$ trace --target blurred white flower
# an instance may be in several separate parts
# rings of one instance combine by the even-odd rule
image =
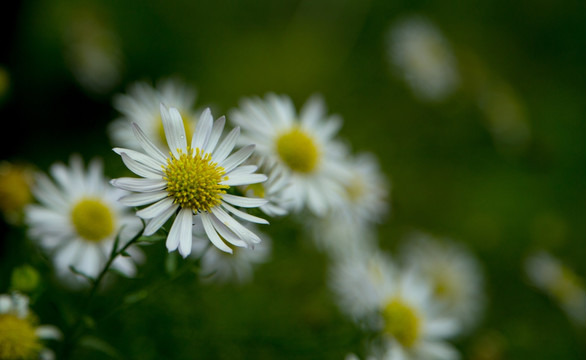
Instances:
[[[458,86],[460,81],[456,61],[448,42],[438,29],[428,20],[420,16],[412,16],[398,21],[390,27],[388,39],[388,55],[397,72],[410,87],[416,97],[424,101],[439,101],[443,100],[454,92]]]
[[[364,248],[357,252],[348,252],[348,256],[335,259],[330,266],[328,284],[333,293],[340,310],[357,323],[369,322],[378,309],[381,297],[389,291],[385,288],[391,284],[396,270],[389,256],[382,252],[375,249],[368,249]]]
[[[251,223],[245,224],[246,228],[259,235],[262,241],[253,247],[247,248],[237,248],[232,246],[233,254],[229,254],[210,246],[200,219],[196,216],[193,231],[192,253],[189,257],[200,258],[201,267],[199,274],[202,281],[208,283],[232,283],[243,284],[249,282],[253,279],[254,269],[256,265],[266,262],[271,253],[271,239],[257,229],[255,225]]]
[[[45,174],[37,173],[35,185],[32,190],[34,195],[41,204],[31,204],[26,209],[26,218],[29,236],[40,244],[51,255],[59,278],[73,288],[89,284],[83,277],[71,271],[71,266],[80,272],[91,277],[97,277],[110,255],[116,236],[120,233],[120,244],[138,234],[142,226],[141,221],[117,200],[126,192],[112,187],[104,176],[102,162],[98,158],[91,161],[86,172],[80,157],[75,155],[71,157],[69,168],[65,164],[57,163],[51,166],[50,172],[56,182],[54,182]],[[134,276],[136,270],[135,261],[142,261],[143,255],[139,249],[131,247],[128,252],[132,257],[118,257],[113,263],[113,268],[127,276]]]
[[[18,224],[22,222],[24,208],[33,200],[31,191],[31,187],[33,183],[33,170],[32,165],[12,163],[5,161],[0,163],[0,211],[6,220],[12,224]]]
[[[229,187],[252,184],[265,181],[267,177],[262,174],[253,173],[258,169],[253,165],[240,165],[254,152],[254,145],[248,145],[231,154],[240,132],[239,128],[235,128],[219,143],[226,122],[224,117],[214,121],[209,108],[203,112],[192,137],[188,144],[184,123],[177,108],[168,108],[161,104],[161,114],[168,146],[167,151],[161,152],[135,122],[133,130],[142,147],[144,152],[121,148],[114,149],[121,157],[127,167],[142,178],[121,178],[112,180],[112,185],[135,193],[124,197],[119,201],[128,206],[139,206],[150,205],[137,211],[138,216],[149,221],[143,233],[148,236],[155,233],[172,216],[176,215],[166,240],[167,249],[171,252],[177,250],[185,258],[192,252],[192,225],[194,216],[200,217],[209,240],[219,249],[229,253],[233,252],[232,248],[226,245],[225,241],[237,247],[248,247],[261,241],[259,237],[231,217],[230,213],[244,220],[257,223],[268,224],[266,220],[249,214],[233,206],[252,208],[265,205],[267,200],[227,194]]]
[[[298,212],[307,207],[313,214],[321,216],[339,204],[341,195],[344,191],[338,175],[343,164],[341,158],[345,151],[341,143],[337,143],[334,138],[343,123],[337,116],[326,116],[324,102],[316,96],[309,99],[298,114],[290,98],[283,95],[268,94],[264,100],[259,98],[243,99],[239,108],[233,111],[231,115],[233,121],[243,129],[242,139],[243,143],[256,143],[257,153],[273,167],[273,163],[288,181],[289,185],[284,189],[285,197],[291,199],[292,210]]]
[[[94,9],[78,8],[80,9],[70,9],[71,13],[68,19],[62,23],[63,27],[64,55],[73,74],[82,87],[89,91],[100,94],[107,92],[117,85],[121,78],[123,67],[123,55],[119,37],[110,29],[104,19],[99,17]]]
[[[160,105],[162,103],[169,107],[177,108],[182,118],[185,128],[187,138],[190,139],[195,129],[198,116],[193,108],[196,98],[196,92],[193,88],[186,85],[177,79],[168,78],[158,82],[156,88],[145,82],[138,82],[131,84],[125,94],[117,94],[113,100],[114,107],[122,114],[107,127],[112,145],[137,150],[142,149],[140,144],[132,129],[132,123],[136,123],[161,151],[168,149],[165,133],[161,116]]]
[[[531,283],[552,298],[566,313],[570,320],[579,325],[586,326],[586,289],[582,281],[572,270],[567,267],[558,259],[546,251],[541,251],[528,256],[525,261],[525,271]]]
[[[415,233],[405,239],[402,249],[402,259],[405,267],[409,267],[430,283],[432,290],[432,295],[440,306],[443,313],[447,316],[452,317],[459,321],[462,328],[462,333],[471,329],[481,318],[485,304],[484,281],[479,262],[467,248],[449,239],[438,239],[424,233]]]
[[[410,270],[400,270],[383,253],[375,252],[365,256],[350,257],[333,268],[331,272],[331,285],[341,309],[353,319],[367,328],[378,333],[380,342],[374,343],[370,351],[372,357],[386,359],[459,359],[459,353],[445,340],[458,334],[460,328],[456,319],[443,315],[439,311],[430,287],[419,275]]]
[[[0,359],[36,359],[49,360],[54,359],[54,353],[49,349],[44,347],[43,340],[58,339],[62,337],[61,333],[56,327],[48,325],[38,325],[36,316],[29,309],[29,298],[19,293],[0,294]]]

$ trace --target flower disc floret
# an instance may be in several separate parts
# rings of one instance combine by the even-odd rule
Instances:
[[[73,206],[71,213],[71,220],[79,236],[86,240],[97,242],[111,235],[115,227],[113,214],[109,207],[102,201],[96,198],[84,198]]]
[[[304,173],[310,173],[316,168],[319,157],[319,150],[314,140],[306,133],[298,128],[294,128],[288,132],[284,133],[278,137],[276,142],[277,152],[282,161],[293,171]]]
[[[229,186],[219,184],[223,181],[227,179],[224,168],[213,162],[211,154],[206,152],[204,155],[198,147],[195,151],[195,155],[192,148],[188,147],[186,153],[178,149],[179,155],[179,159],[172,155],[167,160],[167,165],[164,169],[164,179],[167,183],[166,189],[170,196],[174,198],[174,202],[182,208],[190,208],[195,212],[210,211],[214,207],[220,204],[222,199],[222,194],[225,194]]]
[[[409,348],[413,346],[419,337],[420,331],[420,320],[416,310],[411,306],[400,299],[394,298],[383,308],[383,317],[385,321],[384,331],[393,337],[403,346]]]
[[[0,314],[0,359],[33,359],[37,357],[42,347],[40,340],[33,325],[25,318],[21,318],[11,314]]]

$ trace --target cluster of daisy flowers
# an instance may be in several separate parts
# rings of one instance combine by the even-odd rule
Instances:
[[[202,282],[249,282],[257,266],[270,258],[272,244],[268,219],[289,216],[298,221],[317,249],[329,255],[331,260],[331,287],[343,312],[366,328],[379,334],[379,341],[369,350],[392,359],[432,355],[455,359],[456,351],[442,340],[474,326],[482,307],[481,276],[477,264],[467,251],[452,245],[444,247],[423,236],[409,241],[412,246],[405,249],[404,269],[378,249],[376,226],[382,223],[389,212],[390,184],[373,153],[355,153],[338,135],[343,121],[336,115],[329,115],[321,96],[311,96],[298,111],[288,96],[270,93],[263,97],[244,98],[226,117],[214,118],[210,109],[194,109],[196,91],[180,81],[167,79],[154,86],[142,82],[131,84],[126,94],[115,95],[114,106],[121,114],[108,128],[113,149],[127,169],[125,176],[112,179],[106,176],[102,160],[95,157],[86,167],[80,155],[72,155],[68,164],[55,162],[46,173],[31,170],[17,178],[29,184],[13,202],[21,205],[34,198],[22,211],[27,234],[51,260],[55,279],[72,290],[95,288],[113,282],[110,270],[127,277],[134,277],[147,258],[139,245],[163,239],[168,252],[196,261]]]
[[[341,311],[360,327],[366,334],[370,334],[363,350],[366,359],[458,359],[460,355],[450,340],[471,334],[482,317],[484,307],[483,274],[478,261],[471,252],[462,245],[450,239],[440,239],[425,233],[416,233],[406,237],[395,259],[389,253],[371,245],[353,253],[335,259],[330,266],[329,284]],[[348,358],[355,359],[359,357],[350,353]]]

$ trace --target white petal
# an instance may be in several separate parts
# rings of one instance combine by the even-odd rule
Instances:
[[[193,214],[191,209],[187,208],[179,211],[179,212],[170,230],[166,243],[167,248],[169,252],[176,250],[179,246],[179,253],[185,258],[191,251],[192,227],[192,220]]]
[[[258,236],[234,219],[220,207],[212,207],[212,213],[223,223],[238,236],[244,240],[250,243],[259,243],[262,241]]]
[[[191,149],[199,149],[203,150],[209,138],[212,131],[213,123],[213,118],[210,109],[206,108],[201,115],[198,121],[195,131],[192,138],[191,145]]]
[[[228,176],[228,180],[221,181],[220,184],[223,185],[235,186],[253,184],[263,182],[267,180],[267,176],[263,174],[242,174],[240,175],[232,175]]]
[[[167,182],[161,179],[128,178],[124,176],[123,178],[113,179],[110,183],[114,186],[125,190],[137,192],[147,192],[158,191],[163,189],[167,186]]]
[[[236,143],[236,141],[240,133],[240,128],[236,127],[228,134],[215,150],[212,154],[212,157],[215,162],[219,164],[228,156],[233,149]]]
[[[202,212],[202,222],[205,231],[208,237],[213,244],[219,249],[223,251],[231,254],[233,253],[232,249],[225,244],[218,235],[209,217],[211,215]]]
[[[418,348],[418,353],[424,358],[430,358],[440,360],[456,360],[460,358],[458,351],[451,345],[447,343],[436,341],[424,341]]]
[[[42,325],[37,327],[35,331],[37,336],[42,339],[55,339],[57,340],[62,338],[62,334],[57,327],[49,325]]]
[[[160,162],[156,159],[137,151],[131,149],[119,148],[113,148],[113,151],[119,155],[125,153],[132,159],[138,162],[151,168],[152,171],[161,171],[162,166],[166,166],[166,162]]]
[[[227,173],[229,172],[246,160],[254,151],[255,145],[251,144],[240,149],[226,159],[222,161],[215,159],[214,160],[218,162],[218,165],[223,167]]]
[[[225,225],[215,216],[211,213],[210,218],[215,228],[218,232],[225,240],[234,245],[240,247],[248,247],[248,244],[239,237]]]
[[[246,220],[255,223],[264,224],[268,224],[270,223],[266,220],[262,218],[254,216],[242,211],[235,208],[224,202],[222,202],[221,205],[230,212],[244,220]]]
[[[303,107],[300,112],[300,120],[304,128],[309,129],[313,129],[315,124],[316,124],[321,120],[325,113],[325,108],[324,103],[322,97],[318,95],[314,95],[309,99],[307,101]]]
[[[224,128],[225,122],[226,121],[224,116],[223,116],[218,119],[215,122],[213,126],[212,131],[209,138],[207,143],[205,146],[205,153],[211,153],[213,152],[222,133]]]
[[[174,108],[167,109],[164,104],[161,103],[160,108],[164,130],[168,145],[172,153],[177,158],[181,157],[178,150],[186,151],[187,143],[184,125],[178,110]]]
[[[159,169],[157,172],[153,171],[152,168],[134,160],[125,153],[121,153],[122,159],[127,168],[137,175],[141,176],[145,178],[154,179],[162,179],[162,174]]]
[[[158,162],[162,164],[166,164],[167,158],[158,148],[156,145],[154,145],[142,130],[136,123],[133,123],[133,131],[136,137],[144,151],[151,157]]]
[[[230,172],[225,174],[228,176],[233,176],[243,174],[251,174],[255,172],[258,168],[258,166],[254,165],[245,165],[237,167]]]
[[[228,194],[223,194],[222,197],[223,200],[229,203],[237,206],[250,208],[254,207],[258,207],[267,204],[268,200],[261,198],[254,198],[239,196]]]
[[[148,204],[153,203],[164,198],[168,196],[167,191],[163,190],[162,191],[142,193],[135,193],[127,195],[119,199],[121,203],[127,206],[142,206]]]
[[[180,206],[176,204],[174,204],[163,212],[151,219],[145,228],[144,233],[145,236],[149,236],[155,233],[176,211]]]
[[[165,212],[174,205],[174,199],[171,197],[167,197],[143,209],[136,211],[136,215],[144,219],[150,219],[160,215]]]
[[[460,327],[458,324],[458,322],[450,318],[441,318],[426,322],[424,329],[424,333],[428,334],[430,337],[439,338],[448,338],[456,335],[460,331]]]

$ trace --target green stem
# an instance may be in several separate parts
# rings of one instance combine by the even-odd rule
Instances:
[[[81,310],[75,322],[66,333],[64,338],[62,359],[66,359],[70,357],[72,351],[75,347],[77,340],[83,333],[85,329],[84,319],[90,310],[92,301],[106,274],[110,269],[114,261],[119,255],[123,253],[141,237],[144,231],[144,223],[143,225],[143,229],[118,250],[120,232],[115,240],[108,260],[96,279],[92,282],[92,286]]]

